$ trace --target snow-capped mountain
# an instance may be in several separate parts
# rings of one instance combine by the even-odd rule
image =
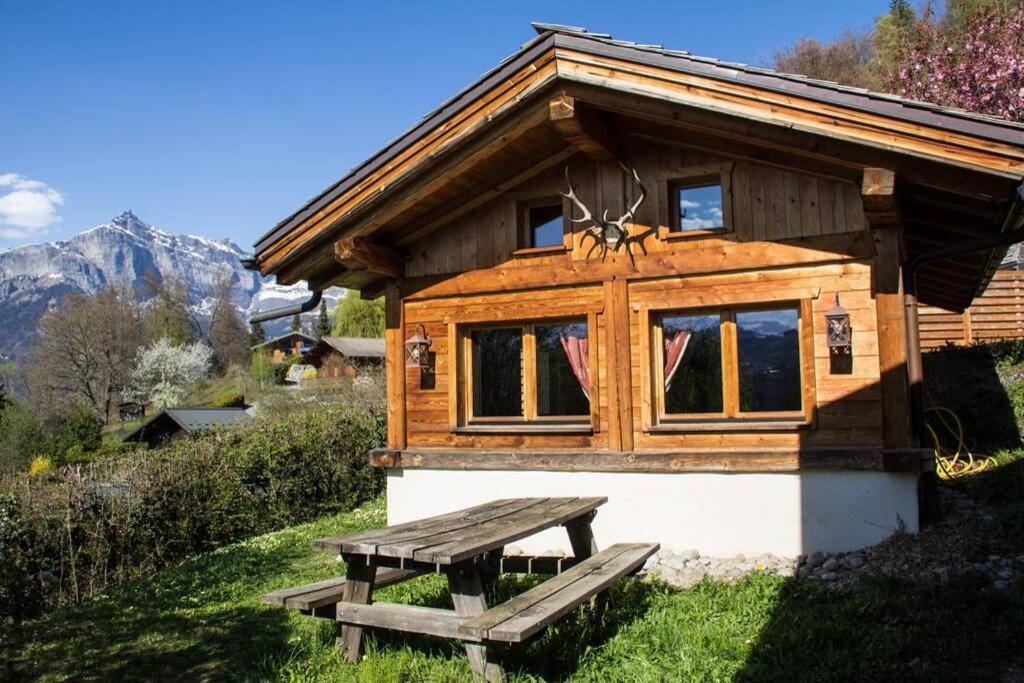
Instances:
[[[163,278],[180,280],[187,286],[191,300],[202,316],[212,310],[211,291],[222,278],[230,277],[236,285],[236,304],[247,314],[257,310],[266,310],[305,299],[310,295],[304,285],[283,286],[244,268],[240,260],[250,255],[229,239],[215,240],[198,236],[175,234],[143,222],[130,211],[125,211],[110,221],[62,241],[18,247],[0,251],[0,320],[6,321],[0,328],[0,352],[15,356],[26,348],[39,319],[49,307],[58,305],[68,293],[94,293],[109,283],[140,284],[146,272],[154,271]],[[324,292],[330,308],[345,290],[335,289]],[[282,332],[289,320],[265,325],[268,333]]]

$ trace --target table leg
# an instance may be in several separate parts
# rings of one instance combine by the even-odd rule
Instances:
[[[568,534],[574,557],[579,561],[587,559],[599,551],[592,529],[591,522],[596,514],[596,510],[580,518],[570,521],[564,525]],[[590,604],[598,621],[602,618],[607,606],[608,596],[607,591],[603,591],[591,599]]]
[[[351,558],[346,558],[348,562],[345,585],[342,598],[344,602],[367,604],[371,602],[377,567],[374,559],[363,556],[355,556]],[[339,623],[337,627],[338,636],[336,640],[337,645],[343,652],[346,658],[351,662],[358,662],[361,654],[363,628],[356,626],[346,625]]]
[[[484,592],[485,599],[493,604],[496,598],[496,586],[499,575],[504,548],[502,547],[486,553],[485,553],[482,561],[479,565],[479,569]]]
[[[471,617],[481,614],[487,610],[487,604],[484,596],[483,585],[479,569],[471,563],[459,564],[447,569],[447,576],[456,614],[460,616]],[[476,678],[495,683],[505,681],[504,669],[499,665],[488,661],[488,647],[485,645],[466,642],[465,647],[470,664]]]

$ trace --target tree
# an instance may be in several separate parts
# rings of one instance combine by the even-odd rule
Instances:
[[[384,303],[383,298],[372,300],[363,300],[356,290],[348,290],[336,308],[333,335],[340,336],[379,338],[384,336],[385,320]]]
[[[326,302],[321,300],[316,328],[316,335],[318,339],[331,334],[332,328],[327,309]]]
[[[1000,117],[1012,121],[1024,121],[1024,3],[1019,2],[1009,11],[1004,11],[999,4],[984,5],[971,11],[962,4],[953,4],[959,13],[953,21],[936,20],[930,11],[918,21],[911,41],[898,52],[896,63],[883,76],[888,90],[907,98],[961,108]]]
[[[148,299],[144,320],[147,338],[153,340],[167,337],[175,343],[182,344],[192,341],[199,333],[190,303],[187,288],[181,280],[163,280],[156,271],[150,270],[143,276],[142,293]]]
[[[40,321],[37,340],[25,366],[27,391],[32,409],[42,416],[69,415],[75,408],[83,407],[92,411],[96,418],[106,423],[113,417],[119,395],[126,385],[132,362],[143,340],[144,332],[140,311],[130,290],[122,285],[112,285],[91,296],[71,295],[65,297],[63,307],[48,312]]]
[[[291,328],[290,328],[292,332],[301,332],[302,326],[301,318],[299,313],[295,313],[292,318],[291,323]]]
[[[801,38],[791,47],[781,49],[775,53],[775,69],[783,72],[806,75],[813,78],[861,87],[877,87],[878,80],[868,68],[872,53],[870,36],[848,30],[838,39],[830,43],[823,43],[813,38]]]
[[[257,321],[251,323],[250,327],[249,342],[250,347],[260,345],[266,341],[266,333],[261,323]]]
[[[130,375],[130,382],[126,395],[132,400],[153,404],[158,410],[179,404],[196,382],[207,376],[214,353],[204,342],[195,342],[184,345],[176,345],[168,338],[163,338],[143,350],[139,355],[138,360]]]
[[[249,333],[234,302],[234,283],[228,278],[223,278],[218,284],[215,290],[215,301],[209,329],[209,340],[213,349],[215,366],[223,372],[233,365],[243,366],[249,361],[248,337]]]

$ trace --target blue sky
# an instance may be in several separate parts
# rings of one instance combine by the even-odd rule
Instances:
[[[272,225],[535,35],[528,23],[534,20],[578,25],[630,39],[748,63],[769,64],[774,50],[806,35],[830,40],[848,26],[866,28],[889,4],[884,0],[853,3],[803,2],[519,2],[489,3],[195,2],[64,2],[0,0],[0,247],[61,238],[103,222],[127,207],[145,220],[174,231],[233,239],[246,249]]]

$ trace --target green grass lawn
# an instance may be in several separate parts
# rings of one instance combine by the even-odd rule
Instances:
[[[649,681],[664,680],[996,680],[1024,649],[1024,591],[995,594],[979,579],[965,577],[938,586],[891,579],[866,580],[854,588],[827,588],[808,582],[755,574],[735,586],[707,581],[686,592],[636,580],[623,580],[613,588],[611,607],[597,624],[583,607],[527,646],[498,652],[513,680]],[[383,502],[378,500],[357,510],[232,545],[126,586],[113,593],[23,624],[0,636],[0,680],[104,679],[190,680],[199,679],[384,681],[465,680],[470,672],[461,647],[448,641],[385,635],[369,636],[364,660],[353,666],[335,654],[333,623],[259,603],[263,592],[338,575],[342,568],[331,556],[310,549],[309,539],[384,524]],[[445,607],[444,580],[431,575],[378,592],[381,599]],[[503,580],[502,592],[520,591],[528,580]]]

